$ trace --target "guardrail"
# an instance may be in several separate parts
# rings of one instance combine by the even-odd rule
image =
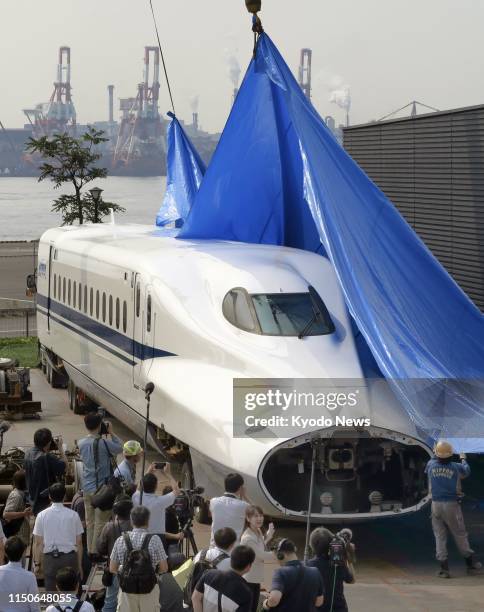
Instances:
[[[17,337],[23,336],[25,337],[37,335],[36,315],[36,307],[34,301],[24,300],[19,300],[0,298],[0,338]]]

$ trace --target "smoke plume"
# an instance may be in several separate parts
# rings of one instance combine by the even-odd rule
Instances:
[[[191,111],[194,113],[198,112],[199,104],[199,96],[197,95],[195,95],[190,98],[190,103]]]

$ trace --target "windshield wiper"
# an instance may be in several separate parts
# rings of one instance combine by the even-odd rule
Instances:
[[[312,318],[310,320],[300,332],[299,331],[298,337],[299,339],[303,339],[308,333],[312,327],[317,321],[322,319],[322,317],[321,313],[314,303],[313,308],[314,310]]]

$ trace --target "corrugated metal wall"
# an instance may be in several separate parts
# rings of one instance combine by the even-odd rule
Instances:
[[[482,311],[484,308],[484,105],[459,110],[429,114],[401,120],[394,120],[346,128],[344,132],[344,147],[391,200],[457,282]]]

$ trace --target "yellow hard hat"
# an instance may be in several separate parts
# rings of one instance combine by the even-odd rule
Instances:
[[[142,448],[139,442],[134,440],[130,440],[130,441],[125,442],[123,446],[123,452],[125,456],[135,456],[141,453],[142,452]]]
[[[435,455],[439,458],[443,459],[450,458],[454,453],[452,446],[450,443],[444,440],[439,440],[436,444],[434,449]]]

